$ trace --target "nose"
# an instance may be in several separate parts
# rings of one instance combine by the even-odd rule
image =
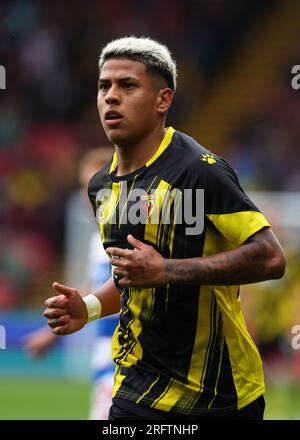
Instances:
[[[118,87],[116,85],[112,85],[107,92],[105,96],[105,101],[108,105],[112,104],[116,104],[120,103],[120,95]]]

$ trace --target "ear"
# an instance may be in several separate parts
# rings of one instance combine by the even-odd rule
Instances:
[[[169,88],[163,88],[165,89],[160,89],[157,96],[157,112],[160,114],[165,114],[168,110],[172,103],[174,92]]]

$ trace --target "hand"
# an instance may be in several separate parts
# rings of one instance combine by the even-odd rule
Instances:
[[[55,342],[57,338],[57,336],[51,332],[50,328],[46,327],[41,328],[28,334],[23,338],[24,347],[30,357],[35,358],[33,359],[39,358],[47,354],[47,353]]]
[[[86,324],[88,318],[86,305],[78,291],[76,289],[54,282],[53,287],[60,295],[49,298],[45,302],[46,308],[43,314],[48,320],[48,324],[51,328],[53,333],[57,335],[66,335],[79,330]]]
[[[154,287],[163,285],[167,283],[166,276],[166,261],[152,246],[144,244],[144,243],[136,239],[132,235],[128,235],[127,239],[134,249],[132,250],[113,247],[107,248],[106,251],[111,258],[111,264],[116,267],[114,270],[114,275],[118,276],[118,284],[122,287]]]

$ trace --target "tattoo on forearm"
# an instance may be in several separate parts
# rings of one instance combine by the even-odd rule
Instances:
[[[165,270],[166,276],[166,280],[171,283],[204,284],[220,284],[224,285],[237,284],[246,284],[261,281],[268,278],[268,267],[265,262],[273,253],[274,244],[277,246],[276,238],[270,230],[266,229],[256,234],[241,246],[235,249],[210,256],[201,258],[194,258],[182,260],[166,260],[166,266]]]

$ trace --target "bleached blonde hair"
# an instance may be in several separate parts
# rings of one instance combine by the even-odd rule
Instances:
[[[176,88],[176,80],[177,76],[176,63],[169,50],[166,46],[152,39],[144,37],[132,37],[125,37],[111,41],[102,50],[99,59],[99,71],[101,72],[104,63],[109,59],[123,57],[135,60],[144,63],[148,72],[157,74],[163,77],[167,83],[167,84],[174,92]]]

